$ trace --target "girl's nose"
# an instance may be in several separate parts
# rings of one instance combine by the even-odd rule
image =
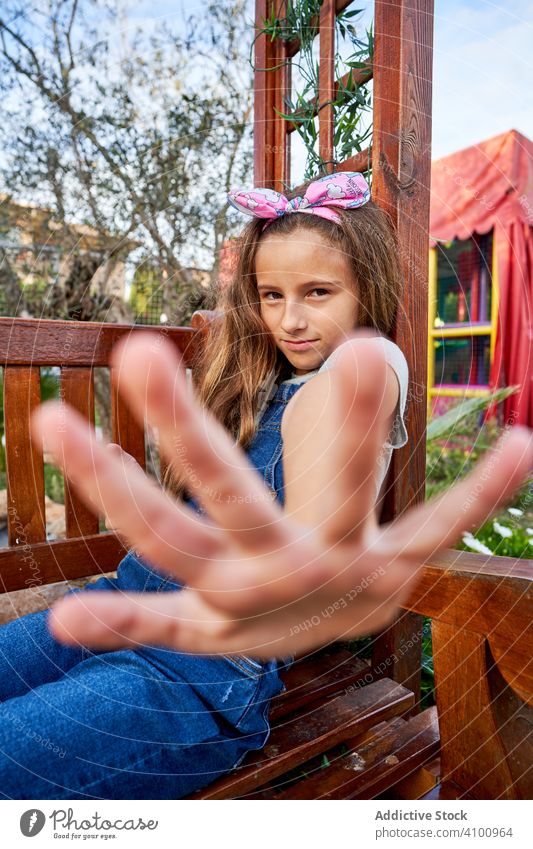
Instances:
[[[281,323],[281,328],[283,332],[292,333],[296,331],[305,329],[307,325],[304,306],[299,304],[286,301],[285,307]]]

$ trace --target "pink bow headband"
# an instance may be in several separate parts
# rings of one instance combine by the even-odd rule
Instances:
[[[257,217],[268,219],[263,227],[263,230],[275,219],[286,214],[297,212],[312,214],[340,223],[340,216],[328,207],[336,207],[345,209],[363,206],[370,198],[370,190],[367,182],[360,172],[339,172],[334,174],[325,176],[309,184],[303,197],[298,196],[290,200],[283,194],[267,188],[256,188],[248,190],[233,187],[228,194],[229,203],[243,213]]]

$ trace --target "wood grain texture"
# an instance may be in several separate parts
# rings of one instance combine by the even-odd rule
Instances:
[[[370,685],[341,695],[306,711],[292,720],[286,720],[272,731],[266,747],[257,754],[252,762],[210,785],[190,798],[217,799],[241,797],[326,750],[369,729],[379,722],[404,713],[413,702],[413,695],[404,688],[385,678]]]
[[[274,121],[275,113],[273,113],[275,78],[272,69],[276,63],[276,46],[265,34],[259,35],[263,27],[264,20],[268,18],[272,9],[272,0],[257,0],[256,7],[254,57],[255,70],[254,75],[254,185],[260,187],[269,186],[274,176],[274,156],[275,140]]]
[[[393,453],[382,517],[384,522],[400,514],[409,507],[424,500],[426,417],[428,237],[430,196],[433,0],[398,0],[392,4],[386,0],[375,0],[375,19],[373,159],[372,197],[390,216],[397,230],[405,291],[392,336],[406,356],[410,377],[406,422],[409,438],[407,445]],[[414,641],[423,624],[419,617],[407,614],[376,643],[374,662],[378,664],[393,658],[390,675],[420,693],[421,640]]]
[[[487,640],[502,676],[524,703],[533,706],[533,624],[531,612],[533,608],[533,562],[503,557],[491,557],[449,550],[423,567],[421,579],[404,606],[460,630],[465,629]]]
[[[467,630],[459,630],[441,622],[433,622],[433,638],[435,676],[441,736],[441,775],[443,781],[452,781],[468,791],[474,798],[487,799],[509,799],[518,798],[506,756],[506,750],[502,740],[492,706],[487,674],[486,642],[483,636]]]
[[[278,191],[284,192],[290,187],[290,152],[289,125],[287,121],[279,117],[275,111],[286,112],[285,96],[290,93],[291,77],[291,67],[287,52],[287,44],[278,38],[272,43],[273,59],[276,70],[270,73],[272,87],[271,92],[271,104],[270,119],[273,129],[273,141],[274,147],[272,164],[273,168],[273,174],[272,187]],[[286,5],[284,0],[274,0],[274,6],[281,11]]]
[[[266,62],[267,40],[264,35],[259,36],[263,21],[267,16],[267,6],[268,0],[255,0],[254,48],[254,98],[254,186],[265,186],[266,162],[265,139],[265,121],[266,109],[265,74]]]
[[[138,333],[146,332],[162,334],[173,342],[183,352],[187,366],[194,347],[194,330],[188,327],[156,328],[149,326],[104,324],[100,323],[12,318],[0,318],[0,364],[23,365],[33,365],[84,366],[93,367],[109,365],[111,350],[118,341],[133,332]]]
[[[117,382],[112,372],[111,387],[111,416],[113,441],[119,444],[126,453],[133,457],[142,468],[146,469],[145,442],[144,428],[136,419],[126,404],[118,390]]]
[[[94,396],[94,378],[92,369],[81,367],[63,367],[61,371],[60,395],[63,401],[75,409],[94,426],[95,419]],[[92,513],[70,484],[68,478],[65,477],[65,508],[66,534],[67,538],[79,537],[98,533],[99,527],[98,517]]]
[[[402,720],[385,724],[370,740],[361,743],[352,748],[349,754],[337,758],[327,771],[322,769],[277,796],[279,800],[301,799],[373,799],[398,782],[410,776],[439,752],[439,732],[436,708],[430,708],[407,722]]]
[[[319,36],[320,40],[319,57],[319,84],[318,88],[319,108],[319,155],[326,164],[324,173],[331,174],[334,170],[334,116],[332,102],[335,95],[335,25],[336,13],[334,0],[324,0],[320,8],[320,15]]]
[[[409,444],[393,453],[393,475],[395,483],[386,501],[389,516],[394,516],[424,499],[426,407],[428,240],[431,161],[432,45],[433,39],[433,0],[399,0],[392,4],[386,0],[376,0],[375,13],[373,167],[372,198],[389,213],[398,233],[404,284],[404,294],[393,337],[406,356],[410,375],[410,389],[407,413]]]
[[[112,533],[104,533],[78,539],[60,540],[31,544],[31,551],[25,551],[23,547],[18,546],[0,550],[0,592],[9,592],[33,586],[35,587],[66,580],[80,578],[115,570],[126,551],[122,544]]]
[[[337,166],[337,171],[348,171],[365,172],[373,167],[373,157],[371,148],[367,148],[362,151],[355,154]]]
[[[26,549],[33,543],[45,540],[44,470],[42,453],[31,439],[30,426],[31,415],[37,408],[41,401],[40,378],[40,368],[33,366],[28,367],[8,365],[4,369],[4,418],[8,505],[8,540],[10,546],[21,546]]]
[[[302,660],[297,660],[287,672],[281,672],[281,676],[286,688],[284,692],[275,697],[272,701],[269,716],[271,722],[277,722],[282,717],[301,709],[306,705],[318,699],[323,700],[343,689],[355,689],[373,681],[373,677],[369,670],[368,662],[354,657],[352,653],[344,649],[333,651],[329,648],[325,650],[320,650]]]

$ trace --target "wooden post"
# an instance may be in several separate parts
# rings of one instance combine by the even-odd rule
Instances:
[[[334,117],[332,104],[327,102],[334,98],[335,92],[335,23],[336,17],[334,0],[324,0],[323,4],[320,9],[320,28],[319,32],[320,44],[319,83],[319,155],[325,163],[324,174],[331,174],[334,170]]]
[[[290,90],[291,75],[287,49],[285,43],[278,39],[273,41],[263,33],[255,42],[254,107],[254,185],[282,191],[288,189],[290,178],[290,148],[287,122],[279,117],[274,110],[287,111],[283,100],[286,92]],[[274,7],[282,16],[285,0],[256,0],[256,37],[263,27],[263,22],[271,13]]]
[[[394,336],[405,355],[409,366],[410,382],[407,414],[408,444],[393,453],[389,480],[395,480],[385,500],[383,519],[387,520],[424,500],[425,484],[427,364],[428,246],[431,158],[433,0],[375,0],[375,17],[373,168],[372,198],[389,213],[398,232],[405,290]],[[387,674],[419,695],[420,690],[422,617],[405,612],[376,642],[373,661],[375,665],[387,663]]]

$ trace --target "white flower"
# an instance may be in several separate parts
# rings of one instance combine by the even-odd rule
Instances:
[[[526,528],[525,530],[527,534],[533,536],[533,528]]]
[[[489,548],[480,541],[474,537],[470,532],[464,532],[462,539],[464,544],[470,549],[479,553],[488,555],[492,555],[493,553]]]
[[[508,538],[512,537],[513,533],[512,529],[502,525],[495,520],[494,519],[493,524],[494,531],[499,534],[503,538]]]
[[[523,511],[517,508],[510,507],[509,509],[508,507],[508,512],[513,516],[519,517],[523,516]]]
[[[497,520],[493,520],[493,527],[494,531],[504,538],[511,538],[513,535],[513,530],[507,526],[500,523]]]

